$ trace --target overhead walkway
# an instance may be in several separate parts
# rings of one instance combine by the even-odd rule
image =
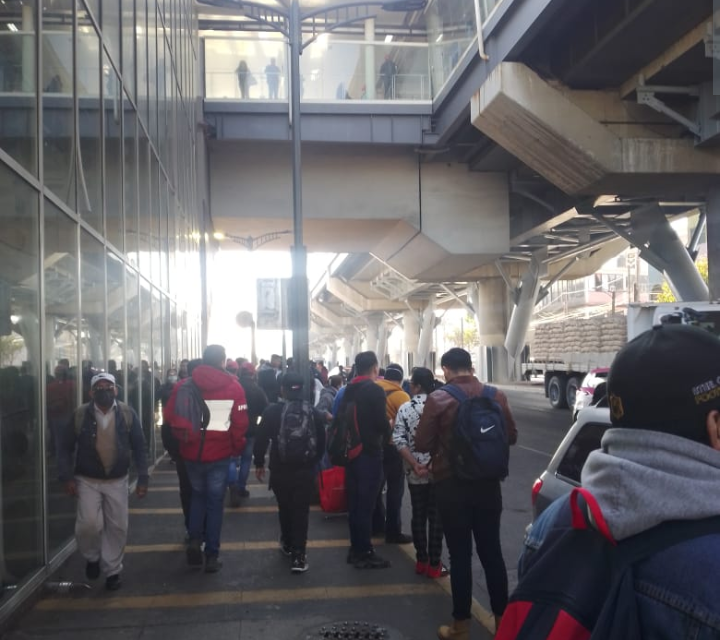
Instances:
[[[226,509],[221,554],[224,565],[218,574],[207,574],[188,569],[185,560],[182,521],[175,470],[165,461],[151,478],[151,488],[146,500],[131,499],[130,532],[121,591],[109,594],[99,580],[91,589],[41,599],[20,621],[16,628],[6,636],[7,640],[26,640],[52,637],[56,640],[78,640],[100,638],[107,640],[153,639],[286,640],[349,636],[322,636],[334,626],[340,631],[344,622],[361,622],[360,629],[385,629],[385,635],[358,636],[394,640],[413,640],[434,637],[437,626],[448,621],[452,609],[448,578],[437,581],[415,575],[412,546],[379,545],[379,551],[393,563],[389,570],[359,571],[345,564],[348,545],[346,517],[325,518],[316,506],[311,513],[308,552],[309,571],[301,575],[290,574],[288,559],[279,552],[276,500],[264,485],[254,484],[249,487],[251,495],[238,509]],[[57,581],[85,582],[83,560],[77,554],[59,572]],[[476,619],[473,638],[488,639],[492,635]]]

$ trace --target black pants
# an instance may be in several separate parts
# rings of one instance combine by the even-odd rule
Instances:
[[[385,446],[383,454],[383,484],[378,492],[375,509],[373,516],[373,533],[380,533],[384,532],[387,537],[400,534],[402,530],[401,511],[405,485],[405,474],[401,456],[394,445]],[[386,482],[387,488],[385,502],[383,502],[382,487]]]
[[[453,603],[453,619],[463,620],[471,618],[472,586],[472,541],[474,537],[477,552],[486,575],[486,582],[493,614],[502,615],[507,605],[508,597],[508,580],[500,542],[500,525],[502,506],[499,481],[487,482],[465,482],[449,479],[436,483],[437,501],[451,563],[451,580]]]
[[[192,488],[185,465],[185,461],[178,456],[175,460],[175,465],[179,483],[180,497],[186,531],[189,532],[190,526],[189,527],[190,508],[192,493]]]
[[[377,455],[363,453],[349,463],[346,469],[346,489],[348,508],[348,519],[351,547],[358,553],[365,553],[372,550],[372,537],[373,510],[382,480],[382,455],[378,451]]]
[[[309,519],[309,509],[314,489],[314,481],[315,477],[314,468],[302,468],[297,470],[291,469],[273,470],[271,474],[271,487],[275,494],[278,504],[282,543],[291,548],[293,554],[304,554],[306,549]]]
[[[408,484],[411,499],[412,511],[412,518],[411,522],[413,542],[416,550],[416,558],[418,562],[428,563],[435,568],[441,561],[443,530],[437,507],[435,492],[435,487],[434,483],[414,484]]]

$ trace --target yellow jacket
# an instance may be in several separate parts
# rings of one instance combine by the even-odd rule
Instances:
[[[410,401],[409,395],[404,391],[399,383],[383,379],[379,379],[375,382],[385,391],[386,397],[386,413],[389,421],[393,426],[399,408],[405,403]]]

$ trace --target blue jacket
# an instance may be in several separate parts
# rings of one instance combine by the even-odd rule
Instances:
[[[138,485],[147,486],[149,478],[145,438],[140,421],[136,413],[129,406],[117,401],[115,408],[115,420],[117,451],[115,463],[110,472],[106,473],[96,449],[97,423],[95,419],[93,402],[88,403],[78,408],[64,428],[58,443],[58,474],[60,482],[65,482],[77,475],[95,479],[116,479],[125,477],[129,473],[131,453],[138,473]],[[80,412],[82,416],[80,429],[76,429],[75,416]],[[127,425],[124,416],[128,409],[132,419],[132,425]],[[73,472],[73,455],[76,460]]]

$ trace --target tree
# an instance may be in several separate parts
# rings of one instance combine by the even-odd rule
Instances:
[[[447,340],[457,347],[461,347],[467,350],[471,350],[479,346],[480,340],[478,329],[474,318],[467,314],[461,325],[450,332],[447,336]]]
[[[662,289],[657,299],[660,302],[676,302],[676,299],[666,280],[662,285]],[[708,272],[709,270],[707,257],[697,260],[697,268],[701,276],[706,283],[708,282]]]

